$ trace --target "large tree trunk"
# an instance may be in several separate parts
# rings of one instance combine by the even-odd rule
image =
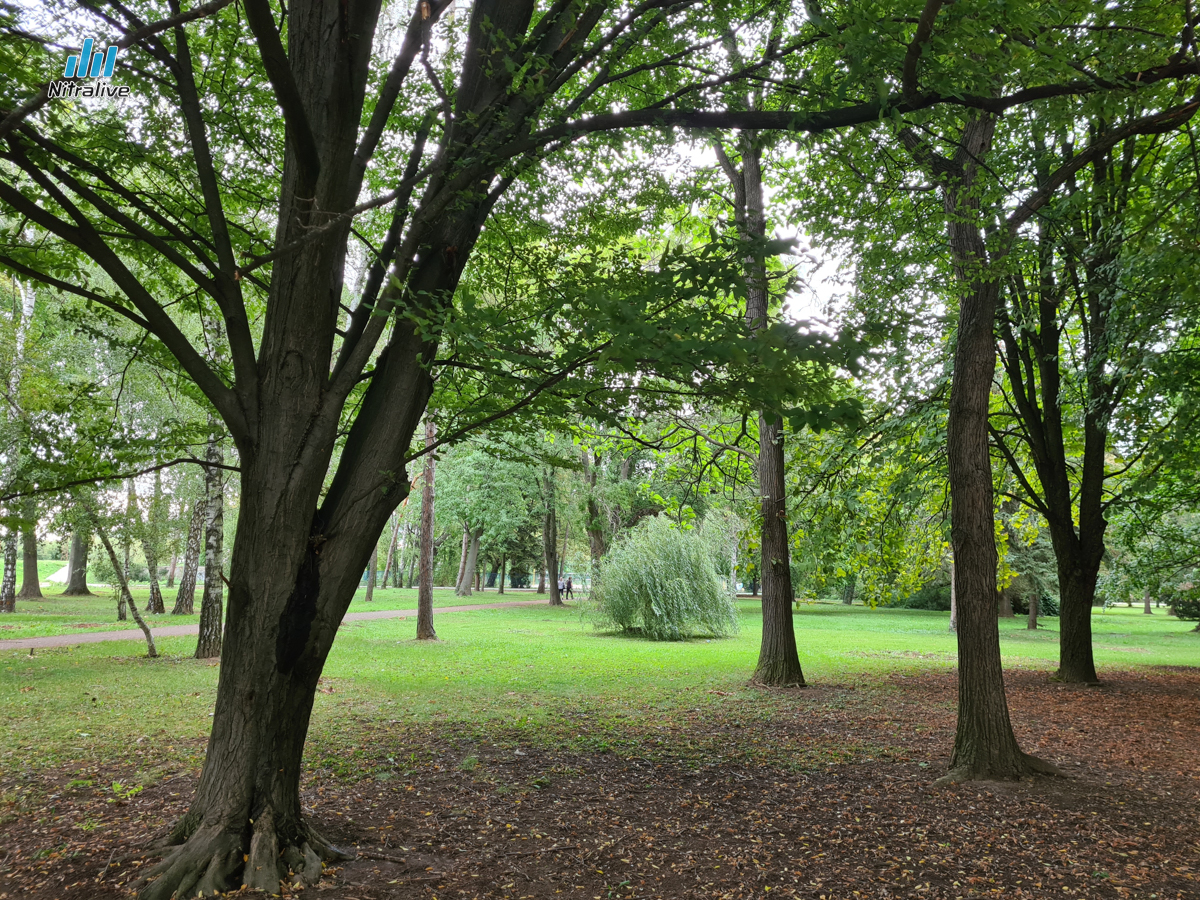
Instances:
[[[435,474],[435,458],[431,449],[435,441],[436,427],[431,414],[426,412],[425,443],[427,451],[424,463],[419,548],[420,555],[418,599],[417,640],[437,640],[433,622],[433,597],[434,534]]]
[[[90,546],[90,534],[77,526],[72,535],[68,563],[68,576],[66,588],[63,592],[62,596],[93,596],[87,585],[87,575],[88,557]]]
[[[505,594],[505,583],[507,564],[507,555],[502,554],[500,567],[498,587],[497,593],[501,594]]]
[[[1059,557],[1058,569],[1060,592],[1059,626],[1060,630],[1060,657],[1055,679],[1063,682],[1093,684],[1099,681],[1095,667],[1092,641],[1091,618],[1098,571],[1089,567],[1073,565],[1072,553]]]
[[[169,589],[175,586],[175,581],[177,572],[178,554],[174,549],[171,554],[165,587]]]
[[[1011,595],[1007,589],[998,591],[997,602],[997,615],[1001,618],[1014,618],[1015,616]]]
[[[799,660],[792,616],[793,599],[786,518],[782,422],[780,418],[761,415],[759,421],[760,444],[758,467],[762,519],[761,552],[763,630],[758,663],[752,679],[756,683],[774,686],[804,686],[805,682]]]
[[[1036,630],[1038,626],[1038,616],[1040,599],[1038,594],[1035,592],[1029,596],[1028,601],[1027,630]]]
[[[991,142],[995,121],[989,114],[971,119],[964,130],[957,173],[943,185],[950,245],[960,290],[960,304],[947,430],[958,649],[958,720],[948,779],[953,781],[1018,777],[1033,772],[1054,769],[1020,750],[1011,726],[1004,686],[996,608],[997,549],[995,544],[993,487],[989,445],[989,403],[996,361],[993,327],[1000,286],[987,270],[988,259],[979,222],[979,202],[971,183]]]
[[[194,611],[194,599],[201,543],[208,505],[206,495],[195,500],[190,518],[184,554],[183,567],[172,615],[192,615]]]
[[[477,567],[483,527],[474,530],[469,536],[469,548],[467,558],[465,562],[463,578],[459,588],[456,592],[457,596],[471,597],[477,580]]]
[[[202,594],[198,642],[194,656],[198,659],[216,658],[222,656],[222,619],[224,570],[223,557],[223,544],[224,482],[222,470],[218,467],[224,460],[216,421],[211,421],[209,438],[206,455],[205,480],[206,513],[205,520],[205,576]]]
[[[587,490],[586,507],[587,518],[586,527],[589,543],[592,577],[595,578],[602,558],[607,551],[607,546],[603,517],[595,494],[600,466],[600,456],[593,451],[589,456],[589,452],[585,447],[582,451],[583,476]]]
[[[4,570],[0,585],[0,612],[15,613],[16,585],[17,531],[10,527],[5,532],[3,547],[3,556]]]
[[[1151,602],[1151,592],[1149,588],[1145,588],[1143,601],[1144,605],[1143,613],[1151,616],[1153,613]]]
[[[538,581],[536,591],[536,593],[541,594],[546,593],[546,587],[547,583],[545,575],[545,569],[543,568],[538,571]]]
[[[23,516],[28,522],[22,530],[22,548],[23,570],[22,585],[16,599],[42,599],[38,569],[36,524],[37,506],[31,502],[26,505]]]
[[[958,631],[958,614],[957,593],[955,579],[955,569],[953,557],[950,564],[950,576],[951,580],[950,589],[950,617],[948,629],[952,633]]]

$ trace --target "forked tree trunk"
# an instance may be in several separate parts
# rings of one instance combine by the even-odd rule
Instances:
[[[1029,596],[1028,603],[1027,630],[1036,630],[1038,626],[1038,616],[1040,599],[1038,593],[1034,593]]]
[[[63,592],[63,596],[93,596],[87,585],[87,570],[90,545],[90,534],[77,527],[72,534],[68,563],[68,576],[66,588]]]
[[[370,561],[368,566],[365,602],[373,602],[373,596],[376,585],[376,575],[378,559],[378,545],[376,544],[372,550]]]
[[[201,544],[208,503],[205,495],[195,501],[189,523],[184,555],[183,566],[175,603],[172,614],[181,615],[192,615],[194,611],[194,599]]]
[[[37,512],[36,506],[30,502],[24,510],[24,518],[29,522],[22,530],[22,548],[23,570],[22,584],[16,599],[42,599],[38,567],[36,525],[35,519]]]
[[[205,576],[202,595],[198,642],[194,656],[198,659],[216,658],[222,656],[222,620],[224,567],[223,562],[223,544],[224,480],[219,465],[224,461],[216,421],[210,423],[211,432],[206,453],[205,482],[206,511],[205,522]]]
[[[420,521],[419,552],[420,557],[418,599],[417,640],[437,640],[433,620],[433,580],[434,548],[435,458],[431,449],[435,441],[436,429],[430,410],[426,412],[425,443],[427,451],[425,458]]]
[[[477,574],[476,570],[483,528],[478,528],[473,532],[469,534],[469,548],[467,558],[465,562],[463,578],[460,586],[456,592],[457,596],[472,596],[477,579]]]
[[[464,525],[464,529],[460,559],[460,564],[455,583],[455,587],[456,593],[461,591],[467,570],[467,562],[469,554],[471,542],[471,532],[469,527]]]
[[[4,573],[0,581],[0,612],[15,613],[17,542],[17,533],[15,529],[7,528],[4,539],[3,550]]]

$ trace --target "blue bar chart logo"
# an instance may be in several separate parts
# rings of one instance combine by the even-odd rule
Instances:
[[[67,78],[77,77],[108,78],[112,76],[115,66],[118,50],[117,45],[111,45],[105,50],[96,49],[93,53],[94,39],[88,38],[83,43],[80,54],[68,56],[64,69],[63,76]]]
[[[71,99],[79,98],[108,100],[128,97],[131,89],[125,85],[113,85],[108,80],[113,76],[120,47],[114,44],[100,49],[93,38],[86,38],[79,53],[68,55],[62,73],[62,79],[48,83],[47,92],[50,99],[66,98]]]

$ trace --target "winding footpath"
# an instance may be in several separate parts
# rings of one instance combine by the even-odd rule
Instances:
[[[82,644],[124,640],[144,641],[142,633],[136,627],[123,630],[56,635],[7,640],[0,640],[0,651],[61,647]],[[541,605],[547,605],[547,599],[504,602],[484,604],[435,607],[434,612],[435,618],[448,613]],[[417,609],[405,609],[348,613],[342,620],[343,624],[348,622],[413,617],[417,616]],[[162,637],[198,635],[198,624],[152,628],[151,633],[155,639]]]

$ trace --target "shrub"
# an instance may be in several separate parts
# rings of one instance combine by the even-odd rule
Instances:
[[[929,584],[906,598],[899,606],[909,609],[937,611],[949,611],[951,607],[950,598],[950,585],[943,585]]]
[[[654,517],[644,520],[627,534],[602,561],[594,592],[595,612],[602,622],[629,632],[640,633],[653,640],[679,640],[697,634],[724,636],[737,631],[736,611],[731,598],[722,588],[715,574],[713,560],[700,533],[676,529],[666,518]]]

